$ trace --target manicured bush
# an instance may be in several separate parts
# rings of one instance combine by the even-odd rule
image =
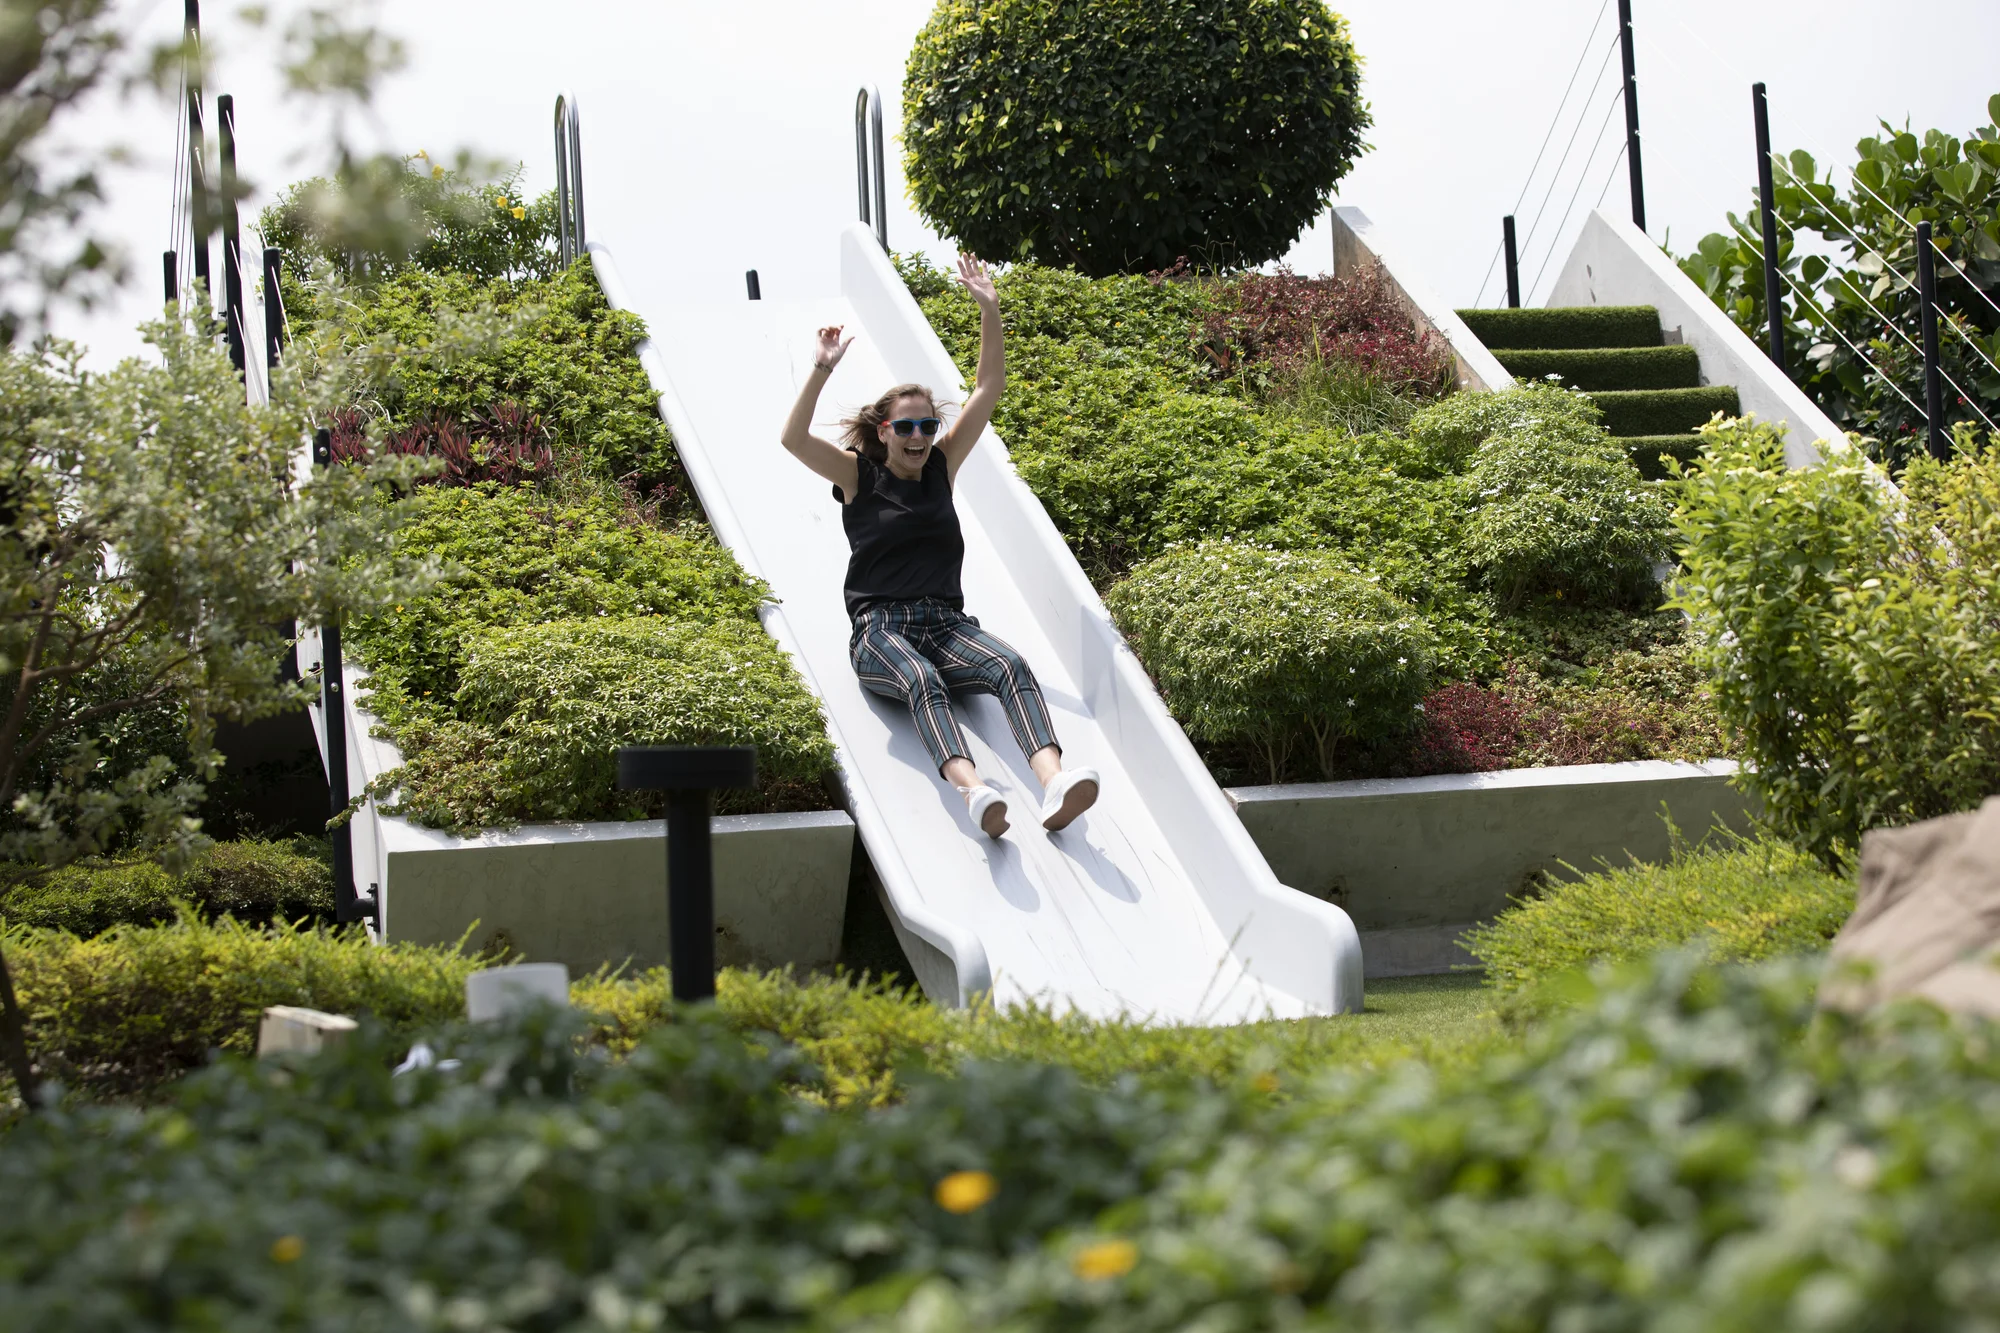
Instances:
[[[822,782],[832,771],[833,754],[819,706],[776,644],[755,622],[672,620],[657,616],[572,619],[481,631],[467,636],[452,720],[408,729],[414,752],[393,780],[400,794],[386,809],[434,826],[470,829],[527,820],[613,820],[663,815],[665,794],[621,791],[616,782],[616,751],[628,745],[752,745],[758,749],[758,790],[718,793],[718,810],[824,809],[828,801]]]
[[[54,869],[27,865],[0,868],[0,919],[12,925],[55,929],[89,937],[121,924],[152,924],[174,919],[183,904],[205,917],[228,915],[250,924],[330,919],[333,909],[332,874],[324,862],[283,843],[259,840],[212,843],[179,875],[170,875],[154,861],[140,858],[83,861]]]
[[[1284,271],[1274,274],[1246,273],[1220,286],[1202,324],[1201,349],[1222,375],[1253,376],[1263,367],[1284,378],[1310,366],[1329,363],[1376,381],[1392,392],[1420,399],[1443,396],[1454,384],[1454,365],[1449,345],[1433,330],[1418,328],[1379,264],[1339,277],[1306,277]]]
[[[1974,1328],[1996,1299],[1991,1223],[2000,1195],[2000,1055],[1990,1033],[1914,1007],[1866,1022],[1814,1015],[1815,969],[1794,964],[1718,969],[1675,958],[1602,982],[1583,1005],[1513,1051],[1457,1072],[1409,1065],[1300,1081],[1250,1069],[1226,1082],[1087,1083],[1062,1069],[1010,1062],[968,1064],[954,1079],[917,1079],[903,1104],[876,1111],[817,1111],[798,1095],[822,1087],[809,1061],[768,1038],[740,1038],[711,1015],[661,1028],[618,1064],[576,1055],[577,1026],[540,1016],[439,1037],[462,1067],[390,1075],[401,1041],[375,1030],[309,1061],[231,1062],[185,1083],[168,1108],[55,1110],[12,1127],[0,1171],[0,1321],[9,1327],[130,1330],[210,1323],[272,1328],[310,1316],[331,1326],[814,1328],[1615,1328]]]
[[[1585,307],[1466,309],[1456,312],[1474,334],[1488,349],[1616,348],[1658,346],[1664,339],[1657,309],[1650,306],[1589,306]]]
[[[1218,742],[1246,741],[1260,748],[1275,783],[1294,746],[1307,747],[1322,776],[1333,773],[1336,753],[1346,741],[1370,742],[1413,729],[1435,652],[1434,638],[1417,614],[1339,557],[1324,553],[1276,552],[1235,542],[1211,541],[1147,562],[1106,598],[1117,620],[1192,738]]]
[[[1506,608],[1533,596],[1550,596],[1576,602],[1650,610],[1659,600],[1653,569],[1671,553],[1672,503],[1639,475],[1627,456],[1598,432],[1593,438],[1569,429],[1546,430],[1533,427],[1499,429],[1480,444],[1467,478],[1478,507],[1465,533],[1466,558]]]
[[[1851,876],[1831,874],[1806,854],[1781,841],[1713,837],[1699,847],[1681,847],[1666,864],[1609,867],[1558,881],[1464,937],[1465,946],[1485,969],[1487,980],[1503,997],[1524,996],[1560,976],[1603,962],[1621,962],[1699,941],[1716,961],[1750,962],[1787,955],[1821,953],[1854,908],[1855,890]]]
[[[1677,434],[1697,430],[1718,414],[1732,418],[1741,412],[1739,395],[1733,386],[1720,385],[1693,388],[1616,390],[1591,393],[1591,399],[1603,413],[1603,427],[1613,435],[1623,437]]]
[[[1533,381],[1553,377],[1566,387],[1588,391],[1686,388],[1700,386],[1699,356],[1694,347],[1684,344],[1605,348],[1499,350],[1494,354],[1504,368],[1517,379]]]
[[[1684,467],[1698,457],[1702,446],[1698,435],[1686,434],[1614,438],[1614,443],[1625,451],[1646,480],[1655,481],[1665,479],[1671,472],[1668,460],[1674,460]]]
[[[1779,433],[1767,425],[1731,421],[1703,432],[1704,449],[1679,486],[1684,572],[1677,585],[1709,667],[1718,709],[1746,766],[1741,781],[1759,797],[1774,825],[1830,864],[1854,852],[1863,831],[1974,807],[2000,787],[2000,632],[1991,613],[2000,596],[2000,449],[1975,447],[1968,434],[1951,464],[1912,460],[1900,499],[1862,458],[1835,451],[1821,468],[1788,469]]]
[[[1067,265],[1094,276],[1165,268],[1185,255],[1212,266],[1255,265],[1283,253],[1322,207],[1359,152],[1369,117],[1359,91],[1359,64],[1343,22],[1318,0],[1106,1],[1083,7],[1039,0],[942,0],[912,48],[904,81],[906,173],[918,211],[942,233],[988,258]]]

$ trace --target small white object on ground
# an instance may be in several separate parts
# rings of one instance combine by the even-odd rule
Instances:
[[[262,1057],[282,1052],[314,1053],[330,1042],[342,1040],[359,1026],[351,1017],[295,1006],[272,1006],[264,1009],[260,1023],[257,1054]]]
[[[567,967],[559,963],[524,963],[486,969],[469,975],[466,981],[467,1018],[475,1022],[491,1021],[520,1010],[539,1000],[567,1007],[569,981]]]

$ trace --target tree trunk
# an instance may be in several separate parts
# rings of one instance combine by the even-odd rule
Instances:
[[[37,1108],[39,1085],[28,1054],[25,1020],[16,997],[6,963],[4,952],[0,952],[0,1045],[4,1045],[6,1059],[25,1107],[31,1113]]]

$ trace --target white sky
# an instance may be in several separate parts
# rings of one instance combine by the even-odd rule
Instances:
[[[552,184],[551,109],[557,91],[574,89],[582,108],[589,239],[610,243],[636,286],[700,300],[742,298],[742,270],[758,268],[767,299],[830,293],[836,285],[836,229],[856,214],[851,114],[856,86],[872,81],[889,97],[893,138],[903,60],[932,0],[753,0],[711,5],[610,0],[407,0],[379,12],[410,47],[410,68],[387,85],[367,140],[444,159],[459,147],[525,165],[532,192]],[[1745,203],[1755,178],[1749,83],[1770,85],[1774,143],[1843,167],[1878,116],[1960,134],[1985,121],[1987,96],[2000,90],[2000,2],[1932,0],[1892,8],[1874,0],[1635,0],[1649,230],[1681,253]],[[1339,187],[1336,203],[1360,207],[1426,263],[1429,283],[1456,304],[1472,304],[1600,5],[1600,0],[1339,0],[1362,56],[1374,147]],[[129,145],[135,162],[113,174],[103,225],[130,250],[134,278],[115,304],[61,317],[57,329],[92,346],[94,362],[138,350],[133,324],[157,310],[169,213],[173,122],[168,109],[145,97],[106,98],[70,128],[80,143]],[[241,169],[265,197],[323,164],[324,132],[279,98],[267,48],[235,18],[235,7],[211,0],[203,18],[221,57],[210,91],[236,94]],[[1523,285],[1531,284],[1552,242],[1556,258],[1527,301],[1538,304],[1610,170],[1623,125],[1615,114],[1566,228],[1555,230],[1576,178],[1575,158],[1523,260]],[[891,143],[890,245],[949,253],[905,204]],[[131,30],[143,41],[172,40],[181,6],[168,0],[128,0]],[[1330,239],[1323,219],[1302,236],[1289,261],[1303,273],[1331,268]],[[1583,155],[1610,105],[1598,101],[1574,148]],[[1524,234],[1544,193],[1547,162],[1520,212]],[[1605,197],[1607,208],[1627,208],[1622,167]],[[1602,57],[1595,47],[1579,85],[1587,86]],[[1496,272],[1483,303],[1503,299]]]

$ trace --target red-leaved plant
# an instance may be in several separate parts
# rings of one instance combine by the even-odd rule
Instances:
[[[553,468],[553,450],[548,430],[537,414],[517,402],[505,401],[477,416],[470,427],[441,413],[428,414],[387,435],[381,444],[384,453],[438,458],[445,465],[440,473],[429,479],[437,484],[464,485],[490,481],[509,486],[534,480]],[[365,415],[356,408],[336,412],[329,423],[331,454],[333,462],[361,462],[370,458]]]
[[[1200,347],[1220,376],[1235,376],[1263,366],[1282,375],[1322,361],[1342,362],[1370,374],[1397,393],[1441,397],[1453,384],[1453,365],[1448,345],[1434,331],[1418,329],[1379,265],[1369,265],[1342,277],[1305,277],[1283,270],[1274,274],[1249,273],[1222,286],[1220,302],[1205,315],[1196,335]]]

